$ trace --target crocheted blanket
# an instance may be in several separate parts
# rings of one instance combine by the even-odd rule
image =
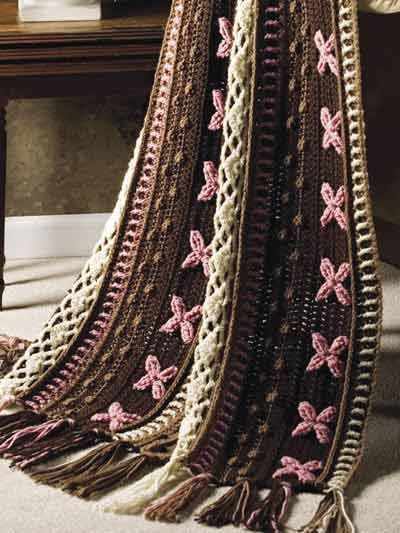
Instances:
[[[36,340],[29,345],[16,338],[0,337],[0,408],[11,411],[0,416],[0,454],[40,482],[53,485],[81,497],[94,497],[120,485],[127,485],[99,504],[104,511],[136,513],[144,510],[146,518],[177,521],[214,486],[229,486],[228,492],[197,515],[198,521],[219,527],[231,523],[259,531],[280,531],[291,499],[297,491],[310,490],[325,494],[318,511],[303,531],[316,532],[322,527],[339,532],[354,531],[344,503],[344,491],[360,461],[374,378],[381,323],[381,296],[377,268],[377,251],[369,195],[361,89],[356,0],[175,0],[172,6],[146,120],[115,209],[91,258],[68,294]],[[56,466],[47,466],[49,460],[84,448],[90,451]]]

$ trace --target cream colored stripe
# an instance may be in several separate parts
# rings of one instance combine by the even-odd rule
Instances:
[[[353,212],[355,228],[356,256],[355,270],[357,278],[358,291],[357,308],[357,323],[355,337],[358,360],[357,366],[354,370],[353,392],[354,396],[349,407],[349,419],[344,430],[344,440],[331,478],[328,483],[329,487],[343,490],[349,482],[361,458],[365,432],[375,374],[376,358],[379,349],[382,318],[382,301],[380,281],[378,275],[378,254],[372,214],[368,180],[361,84],[357,15],[357,2],[353,0],[338,0],[340,41],[345,94],[346,115],[350,146],[351,178],[353,197]]]

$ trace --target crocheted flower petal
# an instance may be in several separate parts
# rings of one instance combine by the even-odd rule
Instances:
[[[152,385],[152,380],[149,375],[145,375],[139,380],[135,383],[133,384],[133,388],[137,390],[144,390],[148,388]]]
[[[349,344],[349,340],[347,336],[338,336],[333,342],[330,348],[330,352],[333,354],[340,354],[347,348]]]
[[[313,422],[316,418],[316,412],[313,406],[308,402],[305,401],[300,403],[298,407],[298,411],[300,416],[304,421],[308,421]]]
[[[185,321],[181,323],[181,337],[184,344],[188,344],[191,343],[194,337],[194,329],[192,324],[188,321]]]
[[[344,285],[337,285],[335,288],[335,292],[337,297],[339,301],[342,305],[347,306],[351,304],[351,298],[348,291],[342,286]]]
[[[344,204],[345,198],[345,190],[344,186],[340,186],[337,191],[336,193],[335,200],[336,205],[340,207],[341,206]]]
[[[335,270],[333,265],[329,258],[324,258],[321,260],[320,271],[323,277],[327,280],[333,280],[335,276]]]
[[[169,319],[164,325],[162,325],[159,331],[161,332],[168,333],[172,333],[178,329],[180,325],[181,321],[181,320],[174,316]]]
[[[330,184],[326,182],[324,182],[321,187],[321,195],[325,203],[328,204],[334,200],[334,193],[332,188]]]
[[[174,366],[172,366],[168,368],[163,370],[159,375],[159,379],[163,382],[166,382],[174,378],[178,372],[178,368]]]
[[[115,402],[111,404],[108,410],[109,415],[112,417],[117,416],[123,413],[124,412],[122,407],[120,403],[119,402]]]
[[[343,282],[349,275],[351,270],[350,267],[349,263],[342,263],[339,267],[337,272],[335,276],[336,281],[341,282]]]
[[[327,358],[327,361],[328,367],[335,378],[339,378],[343,376],[344,372],[344,363],[340,360],[339,360],[337,356],[332,356]]]
[[[323,48],[325,44],[325,41],[322,33],[321,30],[318,30],[315,35],[314,38],[315,43],[319,49]]]
[[[171,309],[176,318],[181,320],[186,311],[186,307],[181,297],[174,295],[173,296],[171,302]]]
[[[319,333],[317,331],[316,333],[312,333],[312,344],[317,353],[322,354],[327,353],[329,348],[328,343],[325,337]]]
[[[184,320],[186,321],[193,322],[197,320],[201,317],[202,313],[202,305],[198,305],[194,307],[191,310],[186,313],[185,312]]]
[[[298,425],[292,432],[292,437],[302,436],[307,434],[310,433],[313,428],[313,423],[309,422],[302,422],[298,424]]]
[[[152,387],[152,395],[155,400],[160,400],[165,394],[165,387],[163,383],[159,380],[157,380],[153,382]]]
[[[278,469],[274,472],[272,476],[274,479],[279,478],[285,475],[289,475],[294,473],[295,471],[292,467],[288,466],[290,467],[286,467]]]
[[[297,472],[298,478],[301,483],[306,484],[311,484],[315,482],[316,476],[311,472],[307,470],[303,469]]]
[[[326,128],[328,127],[331,120],[331,115],[329,110],[327,107],[323,107],[321,110],[320,116],[322,125]]]
[[[316,354],[318,355],[313,356],[308,365],[306,369],[307,372],[310,372],[318,370],[324,365],[325,361],[325,357],[322,355]]]
[[[346,231],[348,227],[347,220],[347,219],[344,213],[338,207],[335,212],[335,217],[341,229]]]
[[[336,114],[332,119],[332,123],[331,125],[334,130],[338,129],[341,123],[342,116],[340,111],[336,113]]]
[[[297,467],[301,466],[298,460],[295,459],[289,456],[283,456],[280,461],[283,466],[290,466]]]
[[[161,369],[161,366],[157,357],[151,355],[147,357],[145,365],[146,372],[147,372],[150,378],[154,378],[157,377]]]
[[[331,441],[332,437],[332,433],[328,426],[325,424],[321,424],[317,423],[314,427],[317,439],[321,444],[327,444]]]
[[[196,252],[190,252],[182,264],[182,269],[191,268],[197,266],[200,262],[200,258]]]
[[[90,420],[94,422],[109,422],[110,418],[110,416],[106,413],[98,413],[92,416],[91,416]]]
[[[200,253],[204,250],[205,246],[204,244],[204,240],[200,232],[196,230],[190,232],[190,243],[193,251]]]
[[[336,418],[336,409],[334,406],[330,406],[325,409],[317,416],[316,421],[319,423],[324,423],[324,424],[328,423],[332,421]]]
[[[109,428],[111,432],[115,432],[118,431],[123,428],[124,425],[122,421],[117,418],[113,419],[112,419],[109,425]]]
[[[207,276],[207,279],[210,275],[209,256],[207,255],[208,256],[203,256],[202,260],[203,272],[206,278]]]

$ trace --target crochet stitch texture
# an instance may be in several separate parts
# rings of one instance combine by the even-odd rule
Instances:
[[[373,386],[382,316],[377,247],[370,204],[363,118],[356,0],[173,0],[146,120],[114,211],[93,254],[79,278],[34,343],[0,336],[0,454],[34,479],[87,499],[121,488],[98,503],[105,512],[144,513],[148,519],[176,522],[202,501],[212,486],[227,487],[223,495],[198,512],[196,520],[210,526],[238,525],[254,531],[283,532],[287,510],[296,492],[312,490],[324,495],[318,510],[302,531],[316,533],[323,527],[343,533],[355,531],[345,507],[344,492],[360,461]],[[65,460],[52,465],[47,462],[55,457]],[[84,450],[78,457],[63,457]]]

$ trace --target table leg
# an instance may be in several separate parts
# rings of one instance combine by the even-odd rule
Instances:
[[[6,183],[6,159],[7,161],[6,152],[7,145],[6,138],[6,111],[7,99],[1,98],[0,96],[0,310],[2,309],[3,295],[5,283],[4,280],[5,246],[5,205]]]

